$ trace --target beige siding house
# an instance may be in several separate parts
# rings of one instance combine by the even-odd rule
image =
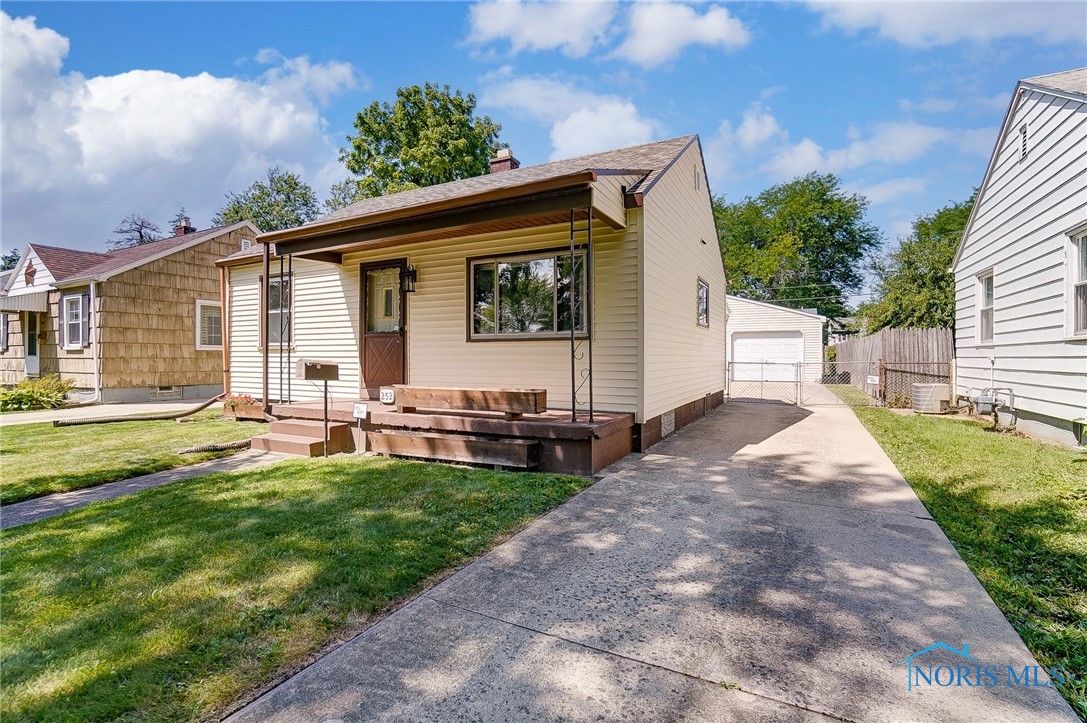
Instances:
[[[247,222],[197,232],[185,222],[172,238],[103,254],[34,244],[27,245],[0,296],[0,383],[11,384],[31,376],[56,375],[75,381],[81,398],[114,401],[210,397],[221,392],[223,363],[220,298],[221,278],[214,261],[248,247],[260,230]]]
[[[956,282],[955,366],[957,392],[968,399],[991,395],[990,388],[1002,388],[997,394],[1005,403],[1001,417],[1023,430],[1063,443],[1083,442],[1087,411],[1087,68],[1023,80],[1017,85],[953,266]]]
[[[687,137],[524,168],[508,155],[493,163],[489,175],[362,201],[305,226],[258,236],[259,247],[219,261],[228,272],[227,322],[230,390],[280,403],[321,399],[322,385],[298,379],[293,366],[301,357],[338,363],[340,380],[330,383],[330,394],[338,399],[376,400],[383,386],[545,389],[548,410],[607,413],[628,419],[627,447],[644,448],[722,403],[725,383],[725,281],[698,137]]]

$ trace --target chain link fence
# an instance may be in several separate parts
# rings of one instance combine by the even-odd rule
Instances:
[[[880,406],[908,408],[912,406],[912,386],[916,383],[951,383],[951,365],[945,362],[925,362],[895,363],[875,361],[843,361],[811,363],[729,362],[729,400],[744,401],[779,402],[804,406],[827,405]]]

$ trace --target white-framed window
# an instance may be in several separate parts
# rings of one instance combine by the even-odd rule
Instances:
[[[697,318],[698,325],[709,328],[709,286],[707,282],[700,278],[697,279],[697,300],[696,304]]]
[[[270,278],[268,293],[268,322],[269,344],[279,346],[288,346],[292,344],[293,302],[293,286],[291,276],[286,274]]]
[[[63,349],[75,349],[82,348],[88,340],[84,338],[85,318],[84,298],[81,294],[62,297]]]
[[[489,340],[527,338],[568,338],[572,325],[575,334],[584,334],[586,330],[587,279],[585,253],[576,250],[572,263],[569,251],[550,251],[546,252],[474,260],[470,261],[469,290],[471,309],[470,340]],[[571,309],[571,288],[573,295],[573,309]]]
[[[982,343],[992,343],[994,335],[994,322],[993,318],[995,294],[994,279],[993,271],[991,270],[978,275],[978,313],[977,342]]]
[[[223,342],[223,330],[221,302],[205,300],[196,299],[196,334],[195,345],[197,350],[221,350]]]
[[[1071,285],[1070,293],[1071,297],[1072,320],[1072,334],[1077,335],[1087,335],[1087,231],[1072,239]]]

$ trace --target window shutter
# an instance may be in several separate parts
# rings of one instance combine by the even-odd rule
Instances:
[[[81,320],[82,347],[89,347],[90,343],[90,319],[92,311],[90,307],[90,296],[85,294],[82,297],[83,312]]]
[[[0,314],[0,352],[6,352],[8,349],[9,320],[7,314]]]
[[[60,297],[58,300],[58,304],[57,308],[58,312],[58,332],[57,339],[58,347],[62,349],[65,347],[66,337],[66,328],[65,324],[66,320],[66,316],[64,298]]]

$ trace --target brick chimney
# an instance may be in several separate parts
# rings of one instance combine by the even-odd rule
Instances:
[[[497,150],[495,157],[489,161],[490,169],[490,174],[516,169],[520,167],[520,163],[512,154],[511,149],[506,148]]]
[[[197,230],[191,223],[189,217],[182,217],[179,222],[179,223],[174,229],[175,236],[183,235],[194,232]]]

